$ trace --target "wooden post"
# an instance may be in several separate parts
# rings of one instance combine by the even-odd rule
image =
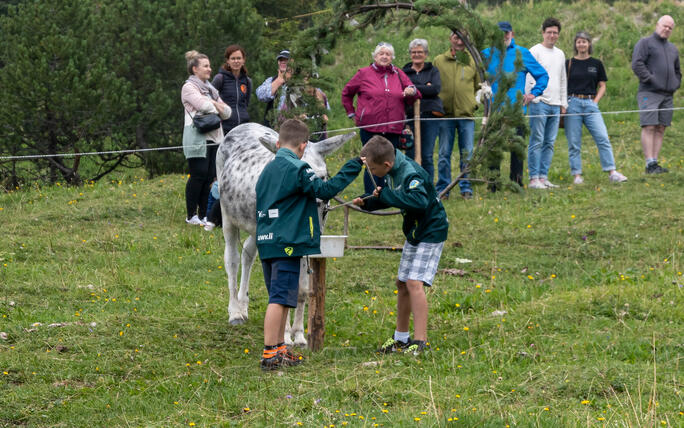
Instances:
[[[343,235],[348,236],[349,220],[349,210],[350,210],[349,206],[345,206],[344,209],[344,220],[343,231]],[[346,246],[346,241],[345,243],[345,248]]]
[[[324,343],[325,327],[325,312],[326,276],[326,258],[310,258],[311,266],[313,273],[310,278],[311,293],[309,303],[308,334],[308,343],[310,351],[317,351],[321,349]]]
[[[421,139],[420,116],[420,99],[416,99],[414,103],[414,149],[415,147],[414,156],[414,160],[421,166]]]

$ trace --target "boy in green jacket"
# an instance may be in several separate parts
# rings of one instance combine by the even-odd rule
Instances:
[[[448,232],[448,220],[442,203],[426,171],[415,162],[393,147],[389,140],[381,136],[373,136],[361,150],[361,159],[366,162],[371,173],[379,177],[388,176],[386,187],[377,187],[373,193],[373,198],[368,199],[356,198],[353,203],[369,211],[390,207],[400,208],[403,218],[403,232],[406,238],[399,266],[396,284],[398,291],[397,316],[396,329],[393,336],[378,349],[378,353],[410,352],[417,356],[426,346],[428,309],[426,297],[423,286],[431,286],[437,270],[442,251]],[[411,312],[414,320],[414,340],[409,339],[409,324]]]
[[[285,347],[284,338],[288,310],[297,306],[301,256],[320,253],[320,230],[316,198],[327,200],[339,193],[353,181],[361,170],[362,164],[359,158],[347,161],[338,174],[326,182],[320,179],[306,162],[301,160],[308,143],[309,133],[307,126],[301,120],[289,119],[281,125],[277,145],[278,150],[275,157],[263,170],[256,184],[257,236],[257,246],[269,295],[269,300],[264,321],[264,349],[260,365],[265,371],[301,363],[301,356],[295,356]]]

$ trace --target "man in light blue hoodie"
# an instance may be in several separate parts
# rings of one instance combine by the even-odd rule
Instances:
[[[514,85],[508,90],[507,94],[510,104],[515,103],[519,92],[524,94],[523,98],[524,111],[529,102],[543,93],[548,83],[548,74],[530,53],[528,49],[515,44],[513,28],[509,21],[498,22],[498,28],[504,32],[504,44],[506,51],[502,61],[500,51],[493,47],[482,51],[484,62],[488,62],[487,73],[491,76],[495,76],[501,72],[506,73],[516,73],[516,80]],[[510,179],[522,187],[523,167],[523,160],[511,151]],[[524,95],[526,77],[528,73],[535,79],[535,84],[528,94]],[[519,70],[515,70],[515,62],[519,51],[524,66]],[[498,81],[494,80],[491,85],[492,91],[495,97],[498,89]],[[518,134],[523,136],[523,129],[518,129]],[[498,170],[500,166],[496,165],[492,167]],[[495,187],[490,188],[495,191]]]

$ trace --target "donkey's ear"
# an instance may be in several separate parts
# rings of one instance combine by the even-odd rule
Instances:
[[[351,132],[346,134],[334,136],[318,142],[310,144],[323,158],[338,149],[347,141],[354,137],[356,134],[355,132]]]
[[[260,143],[270,151],[274,153],[278,152],[277,151],[276,142],[277,144],[277,135],[267,134],[260,137],[259,138]]]

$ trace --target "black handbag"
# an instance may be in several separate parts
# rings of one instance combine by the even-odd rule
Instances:
[[[217,114],[211,114],[197,115],[197,114],[192,118],[194,127],[196,128],[198,132],[202,134],[218,129],[221,125],[221,117]]]

